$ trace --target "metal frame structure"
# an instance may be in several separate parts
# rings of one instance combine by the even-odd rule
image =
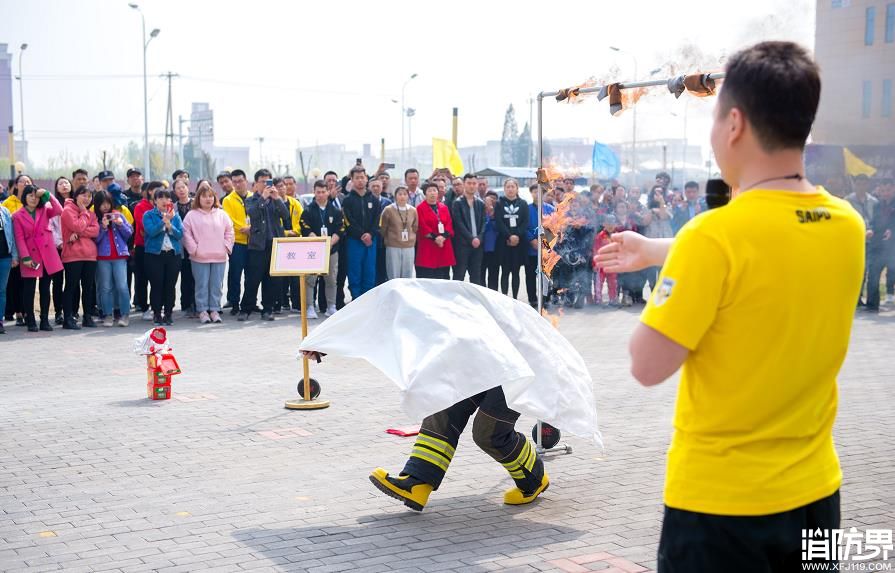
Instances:
[[[538,220],[538,239],[537,294],[538,298],[537,309],[540,315],[543,310],[543,282],[542,278],[543,268],[543,243],[540,239],[543,221],[542,196],[543,190],[539,190],[540,201],[537,206]],[[544,169],[543,122],[543,102],[545,97],[554,97],[560,94],[560,90],[554,91],[542,91],[537,95],[538,141],[538,169]],[[548,450],[543,449],[541,442],[541,429],[542,423],[539,419],[536,426],[536,451],[542,455],[549,453],[571,453],[572,449],[569,445],[562,443]],[[673,78],[622,83],[618,83],[619,90],[663,86],[667,86]],[[577,95],[598,93],[607,86],[596,86],[577,89]],[[727,74],[720,72],[708,74],[707,78],[713,80],[723,79]],[[636,164],[633,168],[636,175]]]

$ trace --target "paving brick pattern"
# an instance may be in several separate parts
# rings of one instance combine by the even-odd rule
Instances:
[[[638,316],[634,312],[589,310],[566,312],[559,327],[584,356],[593,374],[606,447],[603,451],[580,439],[568,438],[574,453],[547,458],[553,486],[532,507],[504,507],[501,492],[511,485],[509,477],[464,435],[445,483],[421,515],[376,492],[366,479],[372,467],[400,469],[414,439],[385,434],[385,428],[417,424],[399,411],[397,389],[364,361],[335,359],[311,367],[332,407],[318,411],[283,410],[284,399],[294,398],[301,365],[295,358],[300,329],[295,315],[269,323],[253,322],[200,326],[182,319],[169,330],[183,374],[174,378],[174,399],[162,402],[147,401],[141,359],[131,353],[132,339],[148,325],[136,319],[131,327],[33,334],[12,326],[0,342],[0,571],[226,572],[447,571],[595,571],[632,573],[655,570],[662,511],[661,493],[676,382],[645,390],[627,374],[626,340]],[[846,476],[842,491],[844,527],[895,528],[895,466],[893,462],[895,315],[857,318],[851,350],[841,378],[836,440]],[[519,427],[527,433],[535,420],[523,418]]]

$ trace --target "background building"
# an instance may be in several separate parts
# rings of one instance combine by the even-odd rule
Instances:
[[[821,69],[823,86],[820,108],[812,136],[814,143],[840,145],[895,145],[895,114],[893,108],[893,83],[895,79],[895,0],[818,0],[816,4],[816,27],[815,54]]]

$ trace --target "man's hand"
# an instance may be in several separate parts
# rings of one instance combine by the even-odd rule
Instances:
[[[891,238],[892,234],[892,230],[891,229],[887,229],[884,234],[883,237],[883,241],[887,241]]]
[[[511,235],[506,243],[510,246],[514,247],[518,245],[519,243],[519,236],[515,235]]]
[[[644,269],[651,266],[660,266],[664,261],[671,244],[671,240],[652,240],[632,231],[611,234],[611,243],[601,248],[593,259],[597,268],[601,268],[609,273],[632,272]]]
[[[335,246],[339,242],[340,238],[341,237],[337,234],[335,234],[331,236],[331,246]]]
[[[481,242],[478,237],[472,239],[472,247],[474,248],[478,248],[481,244]]]
[[[445,238],[440,235],[436,237],[434,241],[436,245],[440,248],[442,248],[445,242]]]
[[[322,357],[327,355],[325,353],[321,353],[314,351],[301,351],[303,358],[310,360],[314,360],[318,363],[322,362]]]
[[[866,237],[867,239],[871,239],[874,235],[874,234],[873,230],[869,229],[866,232]]]
[[[361,236],[361,240],[363,244],[367,247],[370,247],[372,244],[372,237],[370,233],[366,233]]]
[[[19,265],[19,261],[17,259],[13,259],[11,263],[11,267],[14,268],[18,266]]]

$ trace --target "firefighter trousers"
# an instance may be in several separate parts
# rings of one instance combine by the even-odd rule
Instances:
[[[514,426],[520,414],[508,408],[502,388],[497,387],[466,399],[423,420],[420,431],[402,474],[410,475],[431,485],[437,490],[455,453],[459,438],[471,416],[475,413],[473,424],[473,439],[481,449],[504,467],[522,492],[534,492],[541,484],[544,474],[543,462],[526,436],[516,431]]]

